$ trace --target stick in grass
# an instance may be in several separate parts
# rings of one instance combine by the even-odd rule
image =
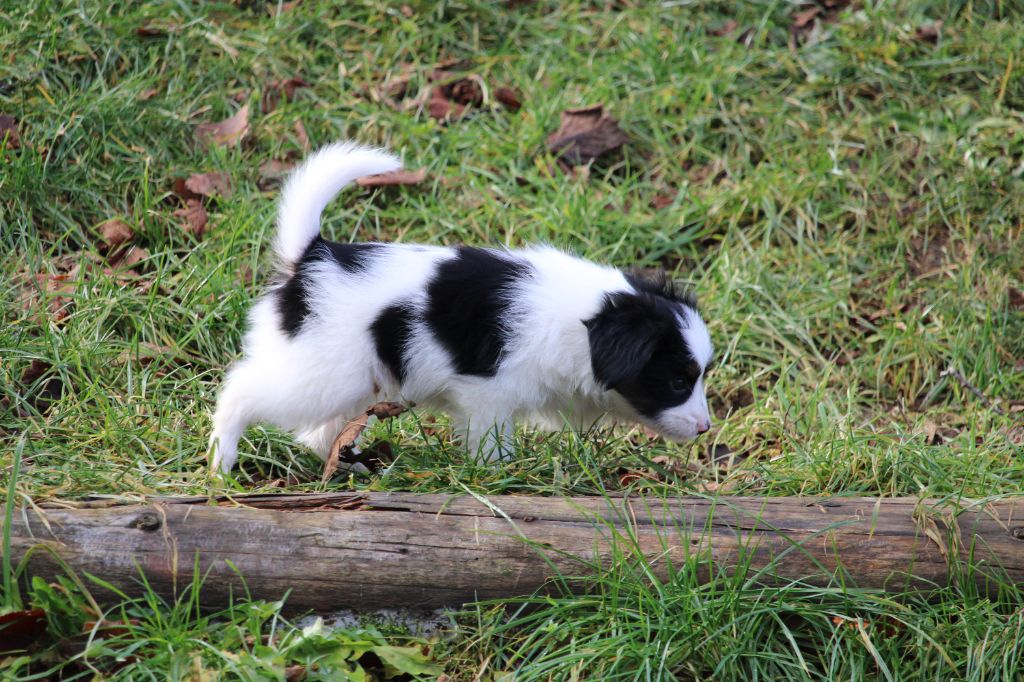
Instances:
[[[984,394],[981,390],[976,387],[957,369],[951,365],[939,375],[941,376],[952,376],[959,382],[962,387],[968,390],[976,396],[982,403],[985,406],[1000,416],[1006,416],[1006,413]]]

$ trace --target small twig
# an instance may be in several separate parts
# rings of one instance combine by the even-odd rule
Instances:
[[[940,377],[952,376],[958,381],[963,388],[965,388],[975,395],[982,403],[985,406],[1000,416],[1006,416],[1006,412],[996,405],[979,389],[975,386],[957,369],[951,364],[947,369],[941,372]]]

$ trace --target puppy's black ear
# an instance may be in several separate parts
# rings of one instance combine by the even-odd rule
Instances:
[[[605,387],[613,389],[637,377],[650,360],[662,336],[666,331],[666,321],[644,297],[633,294],[615,294],[608,297],[602,310],[593,318],[583,321],[588,330],[592,369],[597,380]]]

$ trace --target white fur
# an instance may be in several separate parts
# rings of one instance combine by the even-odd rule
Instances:
[[[622,272],[580,259],[546,246],[513,252],[533,266],[536,275],[517,286],[510,315],[516,319],[516,328],[530,331],[513,336],[494,377],[467,376],[456,373],[447,353],[427,329],[418,326],[410,340],[406,382],[400,387],[377,355],[369,327],[384,308],[400,301],[426,305],[426,288],[439,263],[456,255],[452,248],[389,244],[360,274],[347,273],[330,260],[319,264],[308,299],[311,314],[298,334],[290,338],[282,330],[273,292],[260,299],[250,311],[243,358],[230,368],[216,408],[211,442],[213,467],[228,473],[237,460],[237,444],[247,424],[263,420],[293,432],[323,458],[344,424],[381,399],[393,399],[449,411],[470,449],[500,445],[519,419],[556,428],[567,422],[584,429],[606,414],[637,422],[636,414],[619,395],[598,385],[591,367],[586,320],[598,313],[608,292],[631,290]],[[275,249],[287,273],[318,233],[320,213],[333,195],[355,178],[398,168],[398,161],[388,153],[339,143],[317,153],[294,174],[283,191]],[[691,438],[711,424],[701,385],[686,404],[667,411],[651,426],[673,437]],[[702,367],[711,357],[711,341],[697,312],[689,310],[679,324]]]

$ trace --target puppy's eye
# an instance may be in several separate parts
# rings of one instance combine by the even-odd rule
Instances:
[[[686,379],[682,378],[675,378],[671,380],[670,385],[671,389],[676,392],[683,392],[689,389],[689,383]]]

